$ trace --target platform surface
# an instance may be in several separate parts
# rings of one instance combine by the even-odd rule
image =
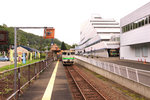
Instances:
[[[52,75],[54,74],[54,70],[57,64],[57,62],[53,62],[44,72],[40,74],[39,78],[32,83],[30,87],[30,88],[27,89],[19,98],[19,100],[44,100],[43,98],[44,94],[48,94],[50,96],[50,100],[72,100],[72,95],[70,91],[66,76],[64,67],[61,62],[59,62],[56,73],[55,73],[56,75],[55,80],[53,77],[54,83],[53,85],[50,83]],[[53,86],[52,90],[52,94],[50,93],[46,93],[46,89],[47,90],[51,89],[47,86],[51,86],[49,85]]]
[[[52,96],[52,100],[72,100],[72,95],[71,95],[67,80],[64,67],[66,66],[63,66],[61,62],[60,61],[57,72],[54,86]]]
[[[120,65],[129,67],[142,70],[150,71],[150,63],[145,62],[147,63],[145,65],[144,62],[138,61],[140,62],[136,61],[123,59],[121,59],[118,57],[103,58],[102,57],[100,58],[101,57],[98,58],[94,57],[95,58],[91,58],[93,59],[101,61],[108,62]]]

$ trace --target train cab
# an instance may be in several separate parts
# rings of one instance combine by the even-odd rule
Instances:
[[[74,59],[75,52],[70,50],[64,50],[62,53],[62,61],[63,65],[73,65],[74,63],[75,57]]]

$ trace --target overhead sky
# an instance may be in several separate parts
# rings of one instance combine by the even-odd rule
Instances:
[[[55,37],[62,41],[69,44],[78,43],[79,43],[80,39],[80,25],[86,20],[90,18],[92,14],[99,14],[101,17],[106,18],[113,18],[117,20],[119,22],[121,18],[125,16],[133,11],[149,2],[149,0],[0,0],[0,25],[6,24],[8,26],[43,26],[52,27],[56,28]],[[42,36],[43,34],[43,30],[33,30],[29,29],[31,30],[24,30],[28,32],[29,32]]]

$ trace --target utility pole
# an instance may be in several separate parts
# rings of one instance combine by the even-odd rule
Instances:
[[[14,66],[15,70],[14,71],[14,92],[16,92],[17,88],[17,68],[16,70],[17,66],[17,29],[18,28],[14,27],[14,52],[15,50],[14,59],[15,57],[14,62]],[[16,99],[16,96],[15,97]]]
[[[14,74],[14,94],[17,90],[17,30],[20,29],[45,29],[49,28],[50,29],[55,29],[52,27],[14,27],[14,69],[15,67]],[[18,74],[20,78],[20,73],[18,73]],[[15,99],[17,99],[16,96],[15,94]],[[41,44],[42,44],[42,43],[41,42]]]

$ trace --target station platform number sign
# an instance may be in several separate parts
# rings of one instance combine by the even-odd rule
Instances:
[[[53,29],[51,28],[45,28],[44,30],[44,34],[43,38],[46,39],[54,39],[55,31],[54,27]]]
[[[8,32],[6,31],[0,31],[0,44],[8,44]]]

